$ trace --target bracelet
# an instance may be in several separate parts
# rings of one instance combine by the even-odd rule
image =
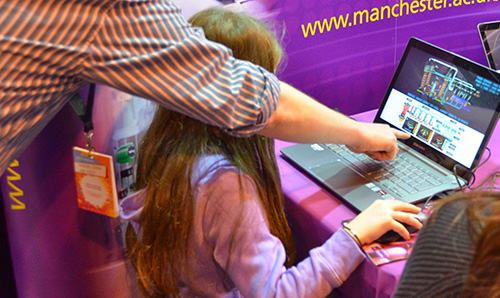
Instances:
[[[350,228],[347,224],[344,224],[344,228],[343,226],[344,231],[352,237],[358,245],[360,247],[364,246],[363,245],[359,238]]]

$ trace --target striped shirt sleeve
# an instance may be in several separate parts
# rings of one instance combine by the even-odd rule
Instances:
[[[168,1],[120,1],[106,14],[99,29],[89,47],[89,57],[84,64],[84,74],[90,82],[105,84],[135,95],[153,100],[168,108],[195,118],[205,123],[224,128],[230,134],[243,137],[257,133],[265,124],[276,108],[279,96],[279,83],[276,77],[259,66],[233,58],[229,49],[219,44],[206,40],[201,29],[191,27],[182,16],[180,9]]]

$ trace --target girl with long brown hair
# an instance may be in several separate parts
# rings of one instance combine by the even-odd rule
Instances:
[[[404,212],[419,212],[417,207],[400,202],[378,202],[352,221],[349,229],[338,231],[323,245],[310,252],[310,257],[293,266],[294,256],[294,245],[285,215],[273,140],[257,135],[247,138],[232,137],[221,130],[160,107],[140,147],[137,188],[142,190],[121,202],[122,218],[131,220],[136,231],[127,235],[131,259],[138,273],[140,287],[145,295],[155,297],[324,297],[342,283],[365,258],[359,245],[372,241],[390,229],[395,229],[408,239],[408,232],[395,219],[418,226],[419,222]],[[217,9],[209,9],[196,14],[189,22],[204,29],[207,38],[232,48],[235,58],[248,60],[273,72],[278,68],[283,52],[274,35],[259,21],[243,14]],[[243,106],[250,104],[242,101]]]

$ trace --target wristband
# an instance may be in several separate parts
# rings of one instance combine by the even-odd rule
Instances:
[[[360,247],[364,246],[363,245],[359,238],[350,228],[346,223],[343,228],[346,233],[350,235],[355,241],[358,245]]]

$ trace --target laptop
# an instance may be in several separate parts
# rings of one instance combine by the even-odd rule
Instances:
[[[496,70],[500,70],[500,21],[495,21],[493,22],[481,23],[477,26],[485,52],[489,67]]]
[[[491,69],[418,39],[410,38],[402,57],[376,115],[374,122],[388,124],[411,135],[411,139],[398,141],[399,152],[395,160],[382,162],[375,161],[362,154],[354,154],[343,145],[323,144],[296,144],[281,149],[282,156],[310,176],[328,190],[359,212],[364,210],[376,199],[396,199],[411,203],[418,203],[435,194],[443,191],[457,189],[469,183],[484,151],[498,118],[500,109],[500,74]]]

